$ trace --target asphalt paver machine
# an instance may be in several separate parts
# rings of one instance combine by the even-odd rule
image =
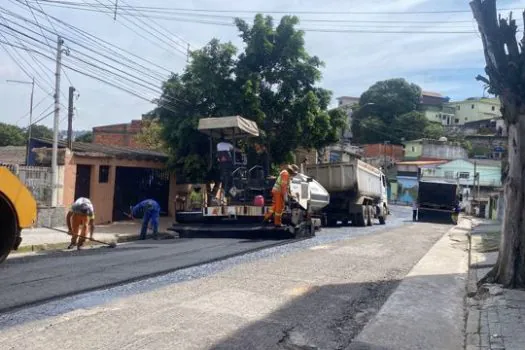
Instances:
[[[271,223],[264,223],[264,216],[271,207],[271,191],[276,179],[267,175],[267,170],[261,165],[247,166],[246,156],[237,147],[238,141],[259,137],[259,130],[255,122],[239,116],[203,118],[199,120],[198,130],[210,137],[210,162],[213,161],[213,144],[222,139],[227,140],[234,146],[232,171],[227,173],[228,179],[223,178],[219,181],[209,182],[203,190],[202,209],[189,211],[177,211],[176,216],[176,222],[169,230],[177,232],[182,236],[225,234],[247,234],[254,235],[259,238],[272,237],[277,234],[295,238],[313,236],[321,224],[320,218],[316,216],[329,202],[329,194],[320,184],[311,177],[300,173],[291,178],[290,189],[291,195],[283,214],[281,227],[276,227]],[[228,183],[227,188],[223,187],[223,183]]]

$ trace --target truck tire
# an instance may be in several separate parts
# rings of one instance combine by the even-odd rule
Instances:
[[[14,244],[19,233],[17,221],[17,218],[10,204],[4,197],[0,195],[0,263],[2,263],[7,257],[13,248]]]
[[[362,227],[366,226],[367,212],[367,207],[363,205],[361,208],[361,212],[356,214],[355,213],[356,222],[356,226],[361,227]]]
[[[385,217],[383,216],[379,216],[379,222],[381,225],[385,225],[386,223]]]

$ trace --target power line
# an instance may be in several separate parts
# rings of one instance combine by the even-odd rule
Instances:
[[[77,27],[65,22],[58,18],[48,14],[41,10],[34,7],[31,8],[34,10],[45,15],[68,30],[69,34],[72,31],[76,33],[92,43],[116,55],[129,62],[134,63],[142,68],[153,72],[153,70],[138,63],[126,56],[116,51],[118,50],[139,60],[161,69],[168,73],[172,73],[171,70],[163,66],[157,64],[141,56],[134,54],[134,53],[119,47]],[[28,19],[5,9],[0,8],[0,9],[8,13],[14,17],[16,17],[25,21],[31,23]],[[62,33],[62,37],[66,38],[70,41],[73,40],[69,36]],[[19,2],[22,0],[9,0],[12,2]],[[76,39],[81,41],[84,39]],[[160,73],[155,73],[160,75]]]
[[[145,74],[156,80],[157,83],[161,84],[163,79],[144,72],[141,70],[131,66],[127,64],[122,64],[122,63],[107,55],[95,51],[87,46],[72,40],[72,42],[99,55],[108,59],[114,62],[119,63],[126,67],[130,69],[138,72],[142,74]],[[103,64],[113,68],[125,74],[127,74],[139,80],[143,81],[145,79],[141,77],[137,77],[114,66],[98,59],[85,53],[78,52],[89,58]],[[45,46],[52,47],[45,43],[18,31],[6,25],[2,25],[10,29],[23,35]],[[27,27],[21,25],[14,22],[20,27],[21,27],[36,35],[39,35],[39,33]],[[47,43],[49,39],[44,35],[43,36]],[[66,37],[62,37],[65,39],[70,39]]]
[[[364,29],[340,29],[318,28],[298,28],[301,30],[308,32],[340,33],[362,33],[385,34],[457,34],[476,34],[477,32],[473,30],[466,30],[462,31],[456,30],[452,31],[436,30],[406,30],[376,30],[372,29],[368,30]],[[233,27],[235,27],[235,24],[230,22],[222,22],[194,19],[190,19],[182,17],[176,17],[174,16],[169,18],[163,18],[165,19],[174,20],[182,22],[195,23]],[[112,12],[101,9],[77,8],[73,9],[94,12],[109,14]],[[148,16],[149,19],[154,17]]]
[[[136,26],[152,36],[162,43],[169,46],[177,52],[183,54],[185,57],[186,53],[179,48],[175,46],[174,46],[154,33],[153,33],[147,29],[146,29],[149,25],[145,22],[141,20],[145,26],[145,27],[138,25],[134,22],[131,20],[126,18],[126,20],[127,20]],[[152,41],[131,28],[127,26],[126,27],[142,37],[147,40],[151,42]],[[104,5],[104,4],[97,0],[96,0],[98,3],[110,10],[112,9],[108,6]],[[104,13],[109,14],[106,12],[102,11],[100,12]],[[93,7],[94,4],[89,5]],[[121,22],[124,26],[125,24]]]
[[[279,11],[277,10],[235,10],[213,9],[200,9],[180,8],[164,7],[142,6],[134,6],[135,10],[146,11],[155,11],[159,12],[178,11],[212,13],[234,13],[255,14],[260,13],[283,14],[318,14],[337,15],[341,14],[360,15],[375,15],[379,14],[392,15],[421,14],[442,14],[471,13],[471,10],[436,10],[414,11],[336,11],[294,10]],[[82,6],[82,4],[68,1],[52,0],[39,0],[42,2],[53,4],[59,4],[73,6]],[[501,8],[497,11],[506,11],[523,10],[518,8]],[[124,8],[127,6],[119,6],[119,8]]]
[[[45,95],[38,103],[36,103],[33,107],[33,109],[35,109],[50,96]],[[17,119],[18,120],[14,123],[17,124],[22,120],[28,116],[29,116],[30,112],[29,111],[21,117]]]

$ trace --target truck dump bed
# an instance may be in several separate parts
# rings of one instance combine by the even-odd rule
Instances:
[[[340,192],[350,192],[356,195],[365,196],[375,198],[380,198],[382,193],[381,172],[376,168],[362,161],[356,159],[349,162],[320,164],[307,165],[305,169],[306,174],[316,179],[330,194]]]

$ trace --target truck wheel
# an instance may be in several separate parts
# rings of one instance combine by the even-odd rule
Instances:
[[[379,216],[379,222],[381,225],[385,225],[386,223],[385,217],[383,216]]]
[[[18,235],[17,220],[16,216],[12,208],[6,200],[6,199],[0,196],[0,263],[2,263],[7,257],[11,251],[14,245],[16,239]]]
[[[327,216],[326,219],[326,226],[329,227],[336,227],[337,225],[337,220],[329,216]]]
[[[342,220],[342,225],[345,226],[349,226],[350,220],[346,219],[344,220]]]

